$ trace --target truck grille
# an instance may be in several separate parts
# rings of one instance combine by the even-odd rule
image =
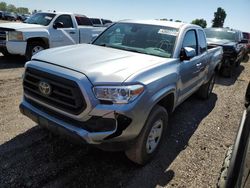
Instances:
[[[81,91],[79,87],[76,82],[45,72],[32,68],[28,67],[25,72],[23,83],[24,93],[32,98],[34,103],[37,100],[71,114],[77,115],[84,111],[86,107],[86,103]],[[40,86],[41,82],[49,84],[50,88],[50,93],[47,95],[42,92]]]

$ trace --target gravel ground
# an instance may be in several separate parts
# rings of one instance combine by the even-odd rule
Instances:
[[[214,92],[209,100],[203,101],[192,97],[178,107],[170,119],[170,123],[173,128],[170,136],[162,145],[159,152],[152,162],[144,167],[139,167],[133,164],[120,152],[106,152],[84,145],[74,145],[63,139],[50,134],[49,132],[41,128],[27,118],[20,114],[18,107],[22,96],[21,77],[23,70],[24,60],[18,57],[7,59],[0,55],[0,187],[105,187],[109,188],[114,187],[123,187],[134,188],[143,187],[147,188],[156,187],[215,187],[227,148],[233,143],[239,124],[243,110],[243,98],[250,76],[250,61],[241,64],[231,79],[217,78]]]

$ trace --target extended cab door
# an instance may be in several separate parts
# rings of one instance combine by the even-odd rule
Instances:
[[[71,15],[68,15],[64,14],[66,15],[61,15],[56,18],[53,24],[53,27],[50,28],[50,42],[51,47],[56,47],[68,45],[77,44],[79,43],[79,33],[75,22],[72,21],[72,19]]]
[[[182,43],[182,48],[187,47],[193,48],[196,52],[195,56],[188,60],[181,61],[180,64],[180,77],[181,85],[179,93],[179,102],[183,101],[184,100],[200,87],[201,83],[200,77],[201,65],[200,57],[201,57],[198,50],[198,37],[197,32],[195,29],[191,29],[186,32]]]
[[[198,29],[198,45],[199,59],[199,66],[197,66],[197,67],[199,71],[199,77],[200,81],[198,82],[202,83],[206,78],[206,75],[208,71],[209,62],[208,61],[207,44],[205,36],[204,31],[200,29]]]

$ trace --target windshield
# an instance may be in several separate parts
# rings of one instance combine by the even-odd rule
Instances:
[[[24,23],[32,24],[36,24],[45,26],[49,25],[51,21],[55,16],[55,14],[49,13],[38,13],[34,15],[25,20]]]
[[[225,40],[234,41],[232,42],[236,41],[236,33],[235,31],[227,30],[210,29],[205,29],[206,37],[209,38],[223,39]]]
[[[134,52],[152,55],[168,58],[170,58],[172,55],[176,39],[178,33],[178,29],[163,26],[151,25],[131,23],[117,23],[110,27],[95,40],[92,44],[103,46]]]

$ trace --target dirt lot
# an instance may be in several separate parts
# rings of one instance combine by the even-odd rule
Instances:
[[[170,138],[163,143],[159,153],[150,164],[144,167],[139,167],[133,164],[121,153],[104,152],[94,148],[83,145],[74,145],[63,139],[52,135],[35,124],[30,120],[20,114],[18,108],[22,95],[21,79],[24,64],[24,60],[19,57],[7,59],[0,55],[0,187],[105,187],[109,188],[114,187],[202,187],[215,187],[222,163],[227,149],[233,142],[241,117],[243,110],[243,98],[248,81],[250,77],[250,61],[242,63],[235,73],[232,79],[217,78],[214,92],[209,100],[202,101],[192,97],[179,107],[178,107],[170,120],[173,129]]]

